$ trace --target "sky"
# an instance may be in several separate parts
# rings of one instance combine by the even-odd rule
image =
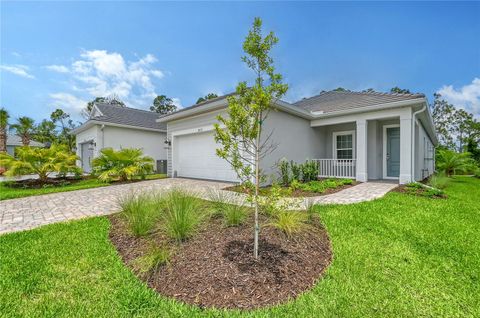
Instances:
[[[190,106],[201,96],[211,92],[221,95],[233,91],[239,81],[251,81],[254,75],[241,61],[243,41],[255,17],[262,17],[265,32],[273,30],[280,40],[272,52],[276,67],[290,87],[284,100],[291,102],[317,94],[321,91],[342,87],[356,91],[371,88],[384,92],[395,86],[423,93],[432,101],[434,92],[440,92],[446,99],[480,118],[480,2],[198,2],[2,2],[0,6],[0,105],[8,110],[12,117],[29,116],[39,121],[60,106],[78,120],[87,102],[97,96],[116,95],[131,107],[147,109],[156,95],[166,94],[180,107]]]

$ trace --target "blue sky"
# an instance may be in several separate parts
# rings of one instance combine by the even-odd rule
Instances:
[[[426,94],[431,101],[433,92],[439,91],[450,101],[480,116],[480,3],[442,2],[408,3],[350,2],[260,2],[193,2],[172,3],[152,2],[16,2],[1,2],[1,19],[0,103],[15,117],[27,115],[39,120],[46,117],[57,107],[62,107],[78,118],[81,107],[94,96],[115,93],[133,107],[147,108],[156,94],[165,94],[184,107],[193,104],[199,96],[212,92],[220,94],[232,91],[238,81],[252,79],[252,74],[240,61],[242,42],[255,16],[262,17],[265,31],[273,30],[281,40],[273,52],[276,65],[290,87],[286,100],[293,101],[341,86],[354,90],[372,88],[385,92],[395,85]]]

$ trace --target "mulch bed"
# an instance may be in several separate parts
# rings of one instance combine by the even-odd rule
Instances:
[[[17,188],[38,189],[42,188],[46,185],[54,187],[59,186],[63,186],[73,184],[83,180],[82,178],[67,177],[65,178],[50,178],[45,181],[40,181],[42,180],[36,179],[18,180],[6,181],[6,185],[11,188]]]
[[[250,309],[274,305],[294,298],[312,287],[330,263],[332,258],[331,245],[326,231],[319,223],[291,240],[287,240],[285,236],[273,228],[264,226],[260,232],[259,261],[253,258],[253,216],[242,226],[225,228],[221,219],[212,219],[191,239],[177,246],[169,264],[151,272],[147,275],[137,275],[151,287],[163,295],[175,298],[183,302],[203,307]],[[132,261],[143,255],[152,242],[160,245],[165,244],[165,238],[160,235],[148,238],[136,238],[128,233],[123,219],[118,214],[110,216],[111,223],[110,238],[125,263],[132,269]],[[267,220],[261,216],[261,224],[266,224]]]
[[[299,189],[291,192],[287,197],[311,197],[322,196],[332,194],[343,190],[349,188],[358,184],[355,180],[352,184],[339,186],[333,189],[326,189],[323,193],[308,191],[306,191]],[[247,194],[249,193],[242,187],[238,185],[230,186],[222,189],[224,190]],[[269,191],[270,186],[262,187],[262,190],[266,192],[259,194],[264,196],[268,190]]]

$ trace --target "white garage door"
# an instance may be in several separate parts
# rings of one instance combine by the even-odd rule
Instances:
[[[219,158],[216,154],[216,150],[219,146],[215,143],[213,131],[201,133],[185,135],[176,137],[175,144],[176,151],[175,170],[177,170],[177,176],[182,177],[196,178],[227,181],[237,181],[237,175],[226,160]]]

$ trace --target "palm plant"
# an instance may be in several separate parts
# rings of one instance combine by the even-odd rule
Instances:
[[[144,179],[147,174],[152,172],[153,170],[154,159],[148,156],[143,156],[142,149],[127,148],[117,151],[111,148],[106,148],[101,150],[101,154],[93,160],[93,172],[101,181],[108,182],[114,179],[117,179],[121,181],[131,180],[138,176]]]
[[[73,173],[77,174],[81,174],[81,169],[75,165],[78,158],[75,154],[68,152],[64,146],[55,145],[49,148],[40,148],[24,146],[16,149],[17,154],[16,158],[7,154],[0,154],[0,165],[8,168],[8,172],[4,173],[8,176],[18,176],[28,174],[37,174],[40,180],[44,182],[48,179],[49,175],[55,172],[59,174]]]
[[[10,125],[10,129],[14,130],[16,135],[20,137],[24,146],[28,146],[30,143],[32,135],[34,135],[35,131],[35,124],[33,119],[25,116],[17,119],[17,123]]]
[[[9,116],[8,112],[5,108],[1,108],[0,111],[0,153],[2,152],[6,152],[7,150],[6,145],[7,133],[7,129]]]
[[[436,161],[437,169],[442,172],[444,172],[449,178],[457,172],[463,172],[468,170],[472,168],[473,164],[472,160],[468,152],[463,153],[459,153],[449,150],[443,149],[438,151]]]

